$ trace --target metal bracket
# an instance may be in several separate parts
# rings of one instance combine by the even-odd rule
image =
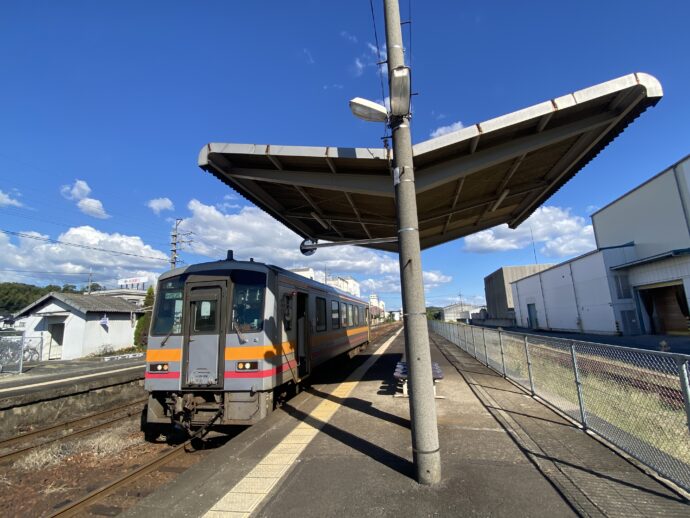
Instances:
[[[316,249],[330,247],[348,245],[364,245],[397,242],[399,237],[395,236],[394,237],[376,238],[359,240],[341,241],[338,242],[318,243],[318,240],[308,239],[303,240],[300,246],[300,252],[304,255],[309,256],[315,253]]]

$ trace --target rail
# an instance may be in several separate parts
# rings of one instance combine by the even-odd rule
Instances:
[[[590,430],[685,490],[690,492],[690,393],[689,378],[690,356],[498,330],[462,324],[429,320],[429,329],[453,343],[485,365],[552,406],[581,425],[583,429]]]

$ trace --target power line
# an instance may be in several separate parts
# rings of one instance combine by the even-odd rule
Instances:
[[[169,260],[159,257],[147,256],[125,252],[106,249],[85,245],[74,243],[66,242],[20,232],[17,232],[0,229],[0,232],[5,234],[46,242],[79,248],[88,250],[97,251],[118,255],[128,256],[166,262]]]
[[[370,8],[374,33],[375,43],[377,51],[377,58],[378,60],[376,65],[379,73],[381,90],[382,102],[385,102],[385,90],[384,86],[383,73],[381,69],[382,64],[386,62],[381,58],[381,51],[379,43],[378,35],[373,4],[373,0],[370,0]]]

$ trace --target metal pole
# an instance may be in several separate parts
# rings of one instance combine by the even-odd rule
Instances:
[[[506,370],[504,353],[503,340],[503,333],[500,331],[498,331],[499,337],[500,355],[501,353],[502,369],[503,376],[505,379],[506,375]]]
[[[689,429],[690,429],[690,384],[688,371],[689,367],[689,361],[678,361],[679,373],[680,381],[686,413],[686,418]]]
[[[485,363],[488,367],[489,362],[488,361],[488,353],[487,349],[485,332],[485,328],[482,328],[482,339],[484,347],[485,357]]]
[[[581,385],[581,381],[579,376],[579,372],[577,358],[574,343],[571,343],[571,346],[570,346],[576,384],[578,399],[580,409],[581,421],[584,429],[588,429],[587,423],[584,403]]]
[[[527,363],[529,380],[530,384],[530,390],[533,396],[535,394],[534,383],[533,379],[532,368],[532,364],[530,355],[529,350],[528,338],[525,334],[524,341],[524,345]]]
[[[409,371],[410,393],[409,397],[413,455],[417,481],[426,485],[435,484],[441,481],[441,466],[430,348],[426,324],[426,315],[421,262],[416,195],[410,125],[410,115],[402,117],[392,117],[390,123],[393,138],[395,195],[397,214],[400,270],[405,329],[405,353]],[[405,66],[398,0],[384,0],[387,50],[387,60],[389,82],[396,68]]]

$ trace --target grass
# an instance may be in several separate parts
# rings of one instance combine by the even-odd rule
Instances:
[[[613,361],[593,355],[578,353],[578,363],[583,400],[590,426],[613,443],[632,453],[665,475],[683,479],[687,485],[690,481],[690,440],[686,413],[680,393],[680,383],[677,375],[653,370],[627,362]],[[554,347],[529,345],[535,391],[541,397],[576,419],[580,420],[579,404],[570,351]],[[504,359],[508,376],[529,387],[528,367],[523,342],[518,337],[503,335]],[[676,463],[659,455],[656,450],[676,459]],[[482,357],[484,350],[482,344],[478,348]]]
[[[31,471],[59,465],[70,460],[79,455],[85,454],[99,458],[115,455],[120,452],[140,442],[138,437],[132,435],[126,424],[113,429],[80,439],[50,444],[44,447],[35,449],[14,463],[14,468],[24,471]]]

